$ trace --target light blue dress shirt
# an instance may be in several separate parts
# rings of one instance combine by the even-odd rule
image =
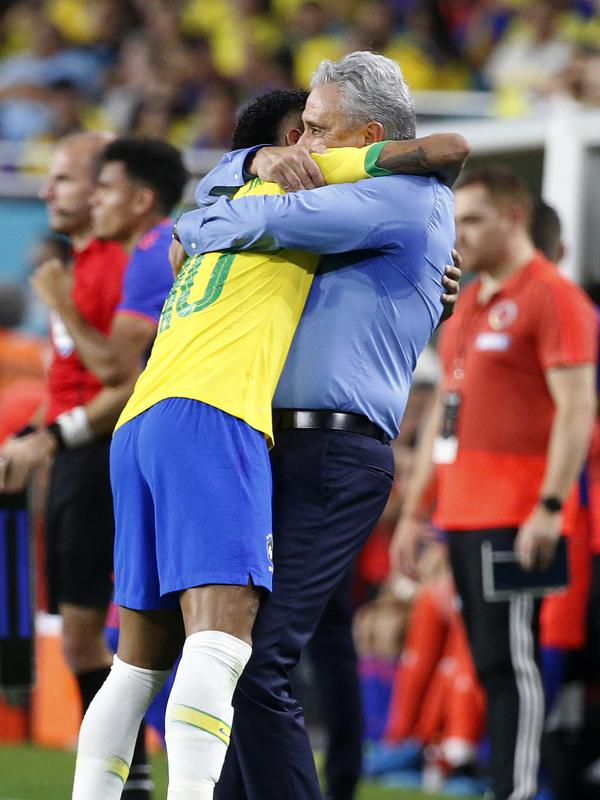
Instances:
[[[434,177],[394,176],[367,179],[354,184],[335,185],[279,196],[249,196],[232,202],[224,195],[227,187],[238,187],[244,183],[243,164],[248,151],[230,153],[199,185],[195,196],[201,208],[184,214],[177,223],[178,235],[188,253],[241,249],[272,251],[282,248],[300,249],[323,254],[274,399],[274,408],[327,409],[363,414],[392,437],[397,436],[417,359],[437,326],[442,310],[442,278],[446,264],[450,264],[454,238],[453,193]]]

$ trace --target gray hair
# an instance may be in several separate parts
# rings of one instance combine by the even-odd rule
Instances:
[[[340,87],[343,99],[343,110],[352,122],[358,124],[374,120],[382,124],[386,139],[399,140],[414,139],[416,132],[416,112],[413,100],[398,64],[390,58],[367,51],[358,51],[347,55],[337,61],[323,60],[312,76],[311,89],[327,83],[337,83]]]

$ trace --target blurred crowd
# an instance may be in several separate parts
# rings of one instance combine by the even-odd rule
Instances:
[[[355,49],[373,49],[399,61],[411,90],[492,90],[497,114],[510,116],[533,112],[552,93],[568,94],[587,105],[600,106],[600,3],[596,0],[308,0],[94,0],[18,0],[2,4],[0,15],[0,141],[55,141],[65,134],[82,129],[107,128],[122,134],[160,136],[181,147],[225,148],[229,143],[238,108],[251,98],[275,88],[308,87],[312,71],[322,58],[336,59]]]

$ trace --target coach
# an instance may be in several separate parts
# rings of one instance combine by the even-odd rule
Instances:
[[[441,313],[442,276],[454,241],[452,192],[435,177],[376,178],[351,186],[325,187],[280,197],[249,198],[232,204],[223,196],[209,208],[182,216],[176,230],[187,252],[233,248],[313,250],[324,255],[312,288],[275,397],[276,446],[273,451],[275,568],[273,592],[261,605],[253,633],[253,654],[234,695],[235,720],[232,741],[215,797],[266,800],[312,800],[321,794],[301,708],[291,694],[289,673],[315,628],[325,604],[379,518],[388,497],[393,477],[393,457],[388,442],[398,434],[416,360],[438,323]],[[317,185],[306,153],[314,143],[329,146],[361,146],[385,139],[412,139],[415,134],[415,109],[397,64],[383,57],[361,51],[336,62],[323,62],[317,71],[303,117],[305,157],[274,148],[258,152],[250,169],[264,180],[276,179],[286,189]],[[247,150],[232,156],[228,175],[209,176],[197,195],[200,205],[217,184],[242,185]],[[345,211],[350,203],[358,207],[365,222],[360,231],[349,229]],[[381,249],[382,234],[396,229],[405,246]],[[414,163],[415,172],[425,172],[423,164]],[[466,156],[464,143],[459,162]]]

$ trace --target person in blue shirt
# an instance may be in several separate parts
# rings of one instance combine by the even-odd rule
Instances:
[[[415,110],[398,66],[387,58],[363,51],[319,66],[303,116],[304,128],[299,148],[269,148],[230,154],[218,172],[207,177],[196,192],[200,208],[180,217],[175,230],[187,253],[226,249],[274,250],[288,247],[324,253],[273,402],[276,443],[271,455],[274,503],[274,584],[272,594],[262,602],[253,632],[253,653],[234,694],[235,719],[232,741],[214,797],[230,800],[316,800],[321,793],[301,710],[292,693],[288,675],[318,623],[321,612],[381,514],[393,481],[393,461],[389,442],[398,432],[416,360],[438,323],[442,312],[443,275],[454,241],[453,204],[450,188],[435,177],[401,176],[374,178],[352,185],[324,186],[307,152],[313,146],[361,146],[382,140],[415,138]],[[222,191],[245,182],[248,171],[264,180],[276,180],[286,190],[321,187],[276,197],[250,197],[230,203]],[[426,172],[426,166],[416,157],[413,171]]]

